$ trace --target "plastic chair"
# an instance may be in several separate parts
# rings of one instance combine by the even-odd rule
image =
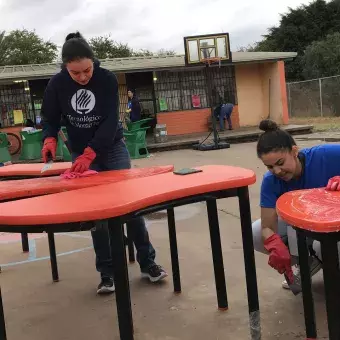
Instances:
[[[136,159],[149,157],[149,153],[147,148],[146,139],[146,130],[149,128],[144,128],[140,129],[131,131],[125,131],[124,134],[126,145],[130,155],[131,160],[132,159]]]
[[[7,134],[5,133],[0,133],[0,163],[4,163],[12,160],[9,152],[8,150],[8,146],[9,142],[8,141]]]
[[[134,122],[127,123],[128,131],[133,131],[141,129],[143,125],[144,125],[153,120],[152,118],[148,118]]]
[[[19,160],[32,160],[39,159],[41,158],[42,138],[42,130],[37,130],[32,132],[24,131],[20,131],[20,133],[22,141],[22,147],[20,156]]]

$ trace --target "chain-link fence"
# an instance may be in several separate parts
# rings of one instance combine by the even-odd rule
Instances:
[[[336,117],[340,116],[340,75],[338,76],[328,77],[305,81],[287,83],[287,88],[288,106],[290,117],[295,117],[299,118],[308,117]]]

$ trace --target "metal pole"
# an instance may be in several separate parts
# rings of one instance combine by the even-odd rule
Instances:
[[[214,137],[214,144],[217,148],[219,142],[217,132],[216,120],[215,118],[213,105],[212,90],[212,86],[211,73],[209,69],[209,64],[206,64],[205,70],[206,74],[207,86],[207,98],[208,106],[211,110],[212,125]]]
[[[291,92],[290,85],[292,85],[288,83],[287,86],[288,84],[288,94],[289,110],[289,116],[291,119],[292,115],[292,109],[291,96]]]
[[[323,116],[323,108],[322,93],[322,81],[320,77],[319,82],[319,88],[320,104],[320,112],[322,118]]]

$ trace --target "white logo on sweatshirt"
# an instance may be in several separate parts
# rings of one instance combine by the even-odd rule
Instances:
[[[82,115],[90,113],[94,108],[96,102],[94,94],[90,91],[85,89],[79,89],[73,96],[71,100],[71,103],[73,110]]]

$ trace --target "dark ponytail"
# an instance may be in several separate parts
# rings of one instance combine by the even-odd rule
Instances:
[[[62,48],[62,60],[64,64],[77,60],[86,58],[94,60],[94,54],[91,48],[87,42],[84,38],[78,31],[74,33],[69,33],[66,37],[65,42]]]
[[[291,135],[287,132],[279,128],[279,127],[274,121],[267,119],[269,120],[262,120],[259,125],[259,129],[265,132],[259,137],[257,145],[257,154],[260,158],[262,155],[277,151],[292,151],[293,146],[297,144],[296,143]]]

